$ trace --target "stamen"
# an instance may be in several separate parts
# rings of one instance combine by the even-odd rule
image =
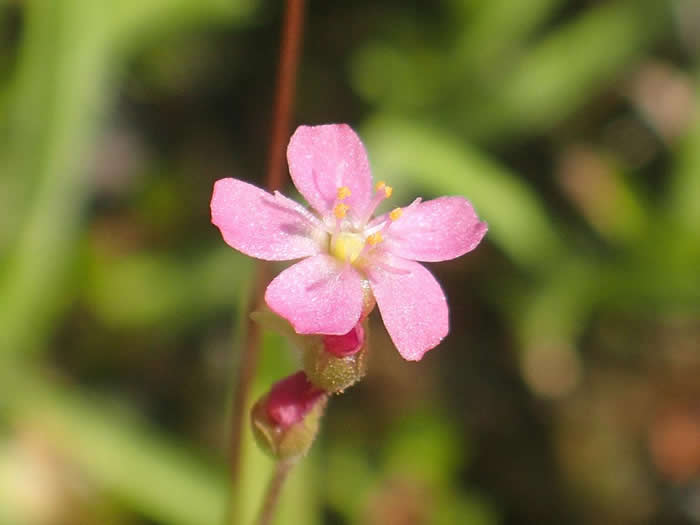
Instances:
[[[367,241],[371,246],[375,246],[383,241],[383,237],[381,233],[382,232],[376,232],[371,235],[367,237]]]
[[[393,192],[393,187],[386,185],[385,181],[381,181],[376,184],[375,189],[378,193],[380,192],[384,193],[384,198],[387,198],[391,196]]]
[[[404,208],[407,210],[410,210],[416,207],[422,202],[422,198],[421,197],[417,197],[408,207]]]
[[[404,211],[399,207],[397,207],[389,213],[389,217],[391,221],[395,221],[399,219]]]
[[[345,199],[350,196],[351,196],[351,191],[347,186],[343,186],[338,189],[337,193],[337,197],[338,201],[341,201]]]
[[[340,203],[335,206],[333,210],[334,214],[337,219],[341,219],[345,218],[346,215],[348,210],[349,210],[349,206],[343,203]]]
[[[393,192],[393,187],[386,185],[385,181],[379,181],[375,186],[376,192],[366,212],[362,222],[365,223],[368,221],[382,200],[391,196]]]

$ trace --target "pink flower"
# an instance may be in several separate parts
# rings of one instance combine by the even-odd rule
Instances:
[[[377,205],[392,194],[392,188],[380,181],[374,188],[365,148],[351,128],[344,124],[298,127],[290,140],[287,155],[292,181],[316,213],[277,193],[270,194],[245,182],[230,178],[217,180],[211,203],[212,220],[230,246],[248,255],[265,260],[304,259],[283,271],[268,286],[264,299],[271,309],[289,321],[297,332],[342,335],[351,331],[361,317],[369,290],[376,300],[385,325],[398,351],[406,360],[418,360],[445,337],[448,331],[448,308],[443,291],[430,272],[416,261],[432,262],[453,259],[474,249],[487,231],[487,225],[479,220],[471,204],[463,197],[442,197],[424,202],[417,199],[407,207],[374,218]]]

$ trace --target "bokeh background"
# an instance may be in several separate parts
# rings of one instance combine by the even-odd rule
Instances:
[[[349,122],[366,142],[375,176],[395,186],[394,203],[446,194],[466,195],[491,227],[484,243],[465,258],[431,267],[442,283],[451,304],[451,335],[420,363],[402,362],[376,318],[370,369],[365,381],[331,400],[320,437],[285,489],[278,523],[410,525],[633,524],[700,524],[700,74],[700,2],[696,0],[560,0],[310,1],[308,5],[294,123]],[[240,347],[240,329],[253,263],[226,246],[208,219],[212,181],[229,175],[260,184],[265,170],[283,3],[258,0],[0,0],[0,523],[36,525],[221,524],[227,503],[227,410]],[[256,393],[297,368],[294,354],[277,335],[265,333]],[[272,462],[246,441],[243,521],[253,515]]]

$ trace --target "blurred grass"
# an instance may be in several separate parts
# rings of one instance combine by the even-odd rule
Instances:
[[[209,251],[198,253],[189,260],[164,254],[142,252],[127,256],[90,258],[87,269],[80,274],[85,278],[81,285],[87,303],[99,319],[107,325],[123,330],[146,328],[160,324],[176,323],[194,325],[213,312],[235,305],[244,283],[251,278],[252,261],[223,247]]]
[[[534,134],[545,132],[578,109],[604,87],[620,80],[626,69],[633,67],[652,43],[665,32],[670,22],[667,3],[654,0],[605,2],[588,10],[569,23],[549,34],[534,46],[494,88],[493,93],[486,93],[485,98],[465,107],[466,111],[459,113],[462,125],[474,136],[482,138],[493,138],[525,133]]]
[[[427,191],[430,195],[451,194],[468,195],[480,216],[485,217],[489,225],[489,238],[516,262],[526,268],[543,269],[563,251],[563,246],[553,221],[534,192],[505,168],[496,164],[467,143],[418,122],[403,121],[382,116],[366,124],[362,134],[370,148],[374,170],[386,179],[409,181],[412,187]]]
[[[37,426],[40,432],[56,442],[77,463],[133,509],[168,523],[187,524],[216,523],[222,518],[228,489],[225,475],[195,460],[188,449],[175,445],[142,422],[113,410],[84,392],[65,389],[22,362],[27,351],[42,349],[63,303],[75,296],[65,285],[68,268],[75,263],[85,202],[90,196],[89,150],[98,130],[98,121],[108,100],[107,82],[120,58],[113,50],[141,34],[152,36],[155,27],[165,31],[169,25],[219,18],[224,12],[242,17],[253,4],[222,2],[119,2],[115,13],[110,3],[82,0],[30,3],[25,12],[26,24],[16,81],[11,91],[10,115],[4,123],[10,141],[0,151],[13,176],[3,179],[8,212],[0,240],[12,249],[4,252],[0,278],[0,349],[3,354],[3,413],[13,424]],[[116,287],[106,291],[106,301],[124,308],[104,314],[123,324],[136,316],[146,323],[163,318],[162,308],[183,315],[182,306],[196,307],[189,298],[227,295],[226,287],[214,284],[206,295],[193,284],[181,293],[179,302],[163,301],[147,306],[128,284],[129,279],[137,288],[160,281],[166,291],[184,281],[167,266],[132,266],[114,268],[120,274],[96,280]],[[198,286],[220,268],[222,264],[207,258],[199,261],[194,277]],[[251,454],[251,472],[265,475],[259,458]],[[145,301],[162,296],[147,287]],[[117,290],[126,297],[126,303],[119,301]],[[100,286],[90,290],[99,298]]]
[[[700,95],[696,88],[696,108],[692,126],[682,143],[679,153],[679,160],[675,176],[672,180],[667,206],[673,222],[693,236],[696,243],[700,235],[700,113],[697,109],[700,105]]]
[[[111,0],[110,4],[112,20],[111,27],[116,45],[123,53],[135,53],[149,43],[162,38],[167,34],[185,30],[189,27],[201,24],[213,25],[217,24],[229,26],[245,23],[253,15],[258,4],[258,0],[203,0],[199,1],[189,0],[150,0],[146,2],[139,0]]]
[[[51,442],[109,491],[115,494],[135,511],[167,523],[186,525],[218,522],[223,514],[227,486],[225,470],[214,469],[192,454],[188,447],[174,442],[138,418],[87,392],[61,386],[53,381],[49,381],[36,370],[13,370],[23,378],[8,384],[7,373],[3,374],[4,388],[13,397],[4,401],[5,414],[9,421],[21,427],[29,427]]]
[[[97,129],[97,117],[103,104],[106,75],[111,61],[108,33],[108,11],[104,3],[76,0],[32,3],[28,8],[20,71],[13,93],[17,100],[14,105],[12,133],[7,151],[13,160],[4,160],[14,173],[9,217],[19,219],[15,224],[10,221],[9,228],[16,231],[0,277],[0,347],[3,351],[21,354],[42,344],[59,308],[58,304],[69,291],[64,288],[66,271],[72,260],[89,182],[84,160]]]
[[[562,5],[564,0],[534,0],[526,3],[497,0],[490,2],[481,2],[473,8],[473,12],[460,13],[458,9],[463,8],[464,2],[454,2],[457,13],[454,19],[458,36],[454,47],[453,58],[461,71],[465,73],[465,82],[472,76],[481,77],[496,74],[519,58],[520,53],[527,48],[527,42],[532,36]],[[469,30],[463,32],[461,26],[466,23]],[[500,63],[500,67],[493,66]]]

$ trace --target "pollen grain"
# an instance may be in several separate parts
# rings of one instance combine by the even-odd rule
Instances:
[[[340,202],[341,201],[351,196],[351,191],[348,186],[343,186],[338,189],[337,194],[337,198]]]
[[[393,193],[393,189],[392,187],[387,185],[384,181],[379,181],[375,186],[375,190],[378,192],[383,192],[385,198],[389,198],[392,194]]]
[[[381,233],[380,232],[376,232],[371,235],[367,237],[367,241],[371,246],[375,246],[383,241],[383,237]]]
[[[334,214],[337,219],[341,219],[345,218],[346,215],[348,210],[349,210],[349,206],[345,204],[341,203],[340,203],[335,206],[333,210]]]

